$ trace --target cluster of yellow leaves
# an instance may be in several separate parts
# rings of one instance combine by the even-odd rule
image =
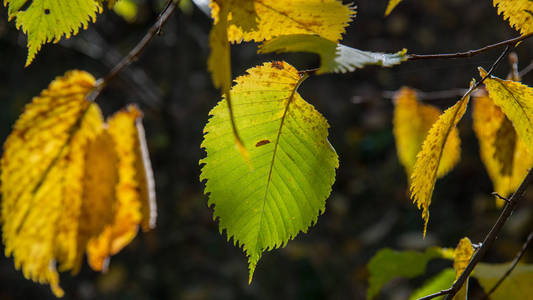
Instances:
[[[516,81],[499,79],[493,76],[487,77],[487,72],[480,67],[480,77],[485,78],[485,89],[476,94],[474,102],[473,126],[480,143],[480,154],[497,193],[505,197],[514,191],[522,181],[529,168],[533,167],[533,98],[533,88]],[[470,91],[453,106],[444,112],[433,125],[425,138],[421,151],[417,154],[412,173],[410,190],[413,201],[422,211],[425,236],[429,214],[429,207],[436,180],[440,172],[448,151],[447,143],[454,139],[452,132],[465,112],[472,89],[472,81]],[[404,89],[396,96],[397,106],[395,112],[395,134],[400,160],[409,174],[413,154],[418,144],[416,130],[424,122],[422,117],[416,115],[417,104],[412,91]],[[425,114],[432,115],[431,111]]]
[[[484,135],[485,140],[480,139],[480,148],[483,161],[492,180],[496,191],[505,197],[517,188],[527,173],[528,169],[533,166],[533,128],[533,88],[514,80],[503,80],[492,76],[484,81],[488,96],[480,100],[476,107],[481,112],[473,114],[480,122],[475,122],[474,127],[478,136]],[[480,76],[486,76],[486,71],[480,68]],[[481,125],[480,121],[490,122]],[[485,116],[479,116],[482,112]]]
[[[439,109],[431,105],[423,104],[419,103],[417,96],[415,91],[407,87],[404,87],[396,93],[394,101],[395,105],[393,123],[393,127],[397,150],[398,155],[400,162],[404,167],[408,176],[411,176],[415,163],[417,154],[420,152],[422,145],[431,127],[438,119],[441,113]],[[457,128],[453,128],[446,142],[439,165],[437,174],[437,178],[444,176],[459,162],[460,156],[460,140]]]
[[[473,107],[473,127],[479,141],[480,155],[487,172],[493,183],[494,191],[503,197],[507,197],[516,190],[526,175],[529,168],[533,167],[533,156],[530,155],[522,140],[517,134],[512,124],[498,106],[494,104],[493,100],[484,91],[474,96]],[[497,198],[497,204],[502,205],[503,201]]]
[[[108,257],[116,253],[135,237],[140,222],[146,230],[155,226],[155,199],[152,175],[140,119],[141,113],[134,105],[117,113],[105,124],[98,105],[85,99],[95,86],[95,79],[88,73],[81,71],[70,71],[63,77],[58,77],[36,98],[25,109],[5,143],[3,155],[0,162],[1,178],[1,218],[6,257],[13,255],[16,268],[21,268],[26,278],[43,283],[49,283],[54,293],[59,297],[63,295],[56,267],[61,271],[72,270],[73,274],[79,271],[83,255],[86,250],[92,267],[96,270],[102,270]]]

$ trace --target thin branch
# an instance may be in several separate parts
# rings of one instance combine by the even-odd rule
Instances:
[[[533,169],[530,169],[528,173],[520,185],[518,189],[511,197],[504,207],[498,219],[485,238],[481,246],[475,253],[466,268],[450,289],[450,291],[444,300],[451,300],[463,285],[475,267],[483,257],[497,237],[509,217],[517,205],[521,200],[526,189],[533,180]]]
[[[162,11],[157,20],[134,48],[116,65],[113,68],[108,74],[101,79],[98,80],[95,90],[88,96],[88,100],[93,101],[97,98],[105,86],[111,81],[125,68],[138,59],[145,49],[155,36],[161,34],[161,29],[166,23],[178,7],[180,0],[169,0],[164,10]]]
[[[515,45],[519,42],[533,36],[533,32],[528,34],[511,39],[503,41],[490,45],[484,47],[479,49],[466,51],[467,52],[462,52],[446,54],[433,54],[423,55],[413,54],[409,55],[407,60],[412,60],[435,59],[452,59],[470,57],[477,55],[490,50],[504,46],[511,46]]]
[[[531,61],[530,64],[523,69],[519,72],[519,76],[522,77],[529,73],[531,71],[533,71],[533,61]]]
[[[416,89],[416,94],[418,99],[424,101],[438,100],[452,98],[460,97],[464,95],[467,91],[467,89],[458,88],[454,89],[438,91],[424,92]],[[394,99],[397,91],[384,91],[381,96],[386,99]]]
[[[525,253],[528,247],[529,247],[533,240],[533,232],[531,232],[528,236],[520,251],[515,257],[510,267],[509,268],[502,276],[498,281],[486,294],[484,298],[482,299],[488,299],[488,298],[512,272],[522,257]]]
[[[417,299],[418,300],[427,300],[432,299],[437,297],[446,295],[450,293],[451,291],[451,287],[450,289],[442,290],[441,291],[424,297]]]

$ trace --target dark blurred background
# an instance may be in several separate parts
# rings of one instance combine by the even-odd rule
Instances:
[[[392,130],[392,102],[383,91],[394,91],[405,85],[427,92],[466,88],[472,76],[478,78],[477,66],[488,68],[503,49],[490,51],[469,59],[406,62],[393,68],[370,67],[348,74],[336,74],[310,78],[299,88],[302,95],[330,121],[330,140],[340,158],[340,165],[326,211],[306,234],[301,234],[284,248],[266,253],[258,265],[253,283],[248,285],[247,259],[241,251],[220,234],[199,180],[202,132],[210,110],[221,97],[213,87],[206,66],[211,20],[190,2],[184,0],[183,9],[175,14],[139,60],[108,87],[97,101],[107,115],[130,103],[136,103],[146,112],[144,121],[156,179],[159,213],[157,230],[139,235],[130,245],[113,257],[107,274],[92,272],[86,264],[79,275],[62,274],[61,283],[67,299],[365,299],[368,275],[366,264],[380,248],[421,249],[434,245],[454,247],[462,236],[469,236],[473,242],[480,242],[499,214],[491,195],[492,186],[481,162],[469,111],[459,126],[462,143],[462,158],[457,168],[437,183],[432,202],[428,236],[423,240],[420,213],[407,197],[407,178],[397,159]],[[0,7],[0,141],[4,141],[24,106],[56,77],[71,69],[85,69],[98,77],[102,76],[139,41],[164,5],[163,1],[137,0],[138,11],[130,21],[107,9],[88,29],[72,39],[44,47],[30,67],[24,68],[27,51],[24,37],[7,18],[6,8]],[[357,16],[345,34],[343,44],[364,50],[394,52],[404,48],[416,54],[442,53],[474,49],[519,35],[496,12],[491,1],[447,0],[404,0],[387,19],[382,17],[388,0],[359,0]],[[512,259],[533,226],[533,193],[531,189],[524,202],[513,215],[485,261],[504,262]],[[2,257],[0,261],[0,299],[55,299],[48,287],[24,279],[22,273],[14,269],[13,259]],[[299,68],[318,67],[318,58],[311,54],[257,55],[255,43],[232,46],[233,76],[242,75],[246,69],[273,59],[284,59]],[[410,292],[448,263],[436,261],[429,264],[427,275],[411,280],[395,280],[384,289],[380,299],[406,299]],[[517,49],[520,70],[533,60],[533,40],[528,40]],[[441,108],[452,106],[458,96],[430,101]],[[505,78],[510,66],[505,62],[496,69],[495,75]],[[525,84],[533,85],[532,71],[522,79]],[[522,261],[531,262],[533,258],[530,253]]]

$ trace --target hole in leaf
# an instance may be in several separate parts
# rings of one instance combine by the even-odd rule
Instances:
[[[45,9],[44,12],[47,16],[48,15],[50,14],[50,9]]]

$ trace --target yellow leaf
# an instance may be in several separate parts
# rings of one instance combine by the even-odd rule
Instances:
[[[211,51],[208,61],[208,68],[212,75],[213,82],[216,87],[221,89],[225,95],[229,90],[231,86],[231,76],[230,53],[230,46],[227,37],[227,29],[228,19],[227,21],[228,9],[226,4],[225,6],[223,1],[222,5],[216,7],[221,7],[221,11],[219,14],[219,18],[215,19],[212,29],[209,36],[209,40]],[[215,5],[215,2],[211,3]]]
[[[107,131],[103,131],[99,136],[88,145],[86,163],[89,167],[85,169],[84,184],[84,198],[82,204],[78,242],[80,248],[85,249],[89,240],[101,234],[108,224],[112,224],[114,215],[114,208],[116,204],[116,196],[115,189],[118,183],[118,156],[115,150],[115,144],[113,138]],[[85,251],[79,253],[79,265],[81,265],[82,258]]]
[[[77,269],[76,263],[79,256],[79,249],[77,235],[83,192],[82,176],[84,177],[86,146],[104,127],[99,107],[84,98],[94,88],[95,80],[90,74],[80,71],[70,71],[65,76],[56,78],[40,96],[34,98],[31,104],[27,105],[24,112],[14,126],[13,131],[5,142],[3,155],[1,161],[2,227],[7,256],[13,255],[16,269],[21,268],[26,278],[43,283],[49,283],[56,296],[62,296],[63,292],[59,286],[59,279],[56,267],[56,261],[62,270]]]
[[[335,42],[341,39],[347,25],[355,15],[354,8],[349,5],[343,5],[341,1],[335,0],[228,0],[224,1],[228,6],[230,15],[228,19],[230,22],[228,30],[228,39],[233,42],[252,41],[260,42],[278,36],[292,34],[315,34]],[[216,3],[212,2],[212,14],[216,21],[221,15]]]
[[[438,167],[443,156],[445,145],[453,130],[464,114],[470,97],[470,93],[468,93],[453,106],[446,110],[433,125],[425,139],[421,150],[417,157],[411,177],[411,184],[410,188],[411,198],[418,208],[422,210],[422,217],[424,221],[424,237],[426,233],[429,216],[429,207],[437,176]]]
[[[89,240],[87,247],[89,263],[94,270],[105,270],[109,256],[117,253],[134,239],[140,223],[147,230],[155,226],[155,195],[151,169],[145,148],[144,133],[140,120],[142,113],[134,106],[129,106],[128,108],[117,113],[108,121],[108,132],[113,142],[106,145],[113,145],[118,159],[118,183],[115,188],[116,199],[114,203],[112,221],[103,228],[101,234]]]
[[[459,242],[457,246],[454,251],[454,259],[453,266],[455,270],[456,275],[455,279],[457,280],[466,268],[470,261],[474,253],[474,249],[468,237],[463,237]],[[468,282],[466,282],[452,299],[457,300],[463,300],[467,299],[467,288]]]
[[[419,103],[417,97],[416,92],[410,88],[404,87],[395,94],[395,104],[393,124],[394,133],[399,160],[406,170],[408,177],[411,176],[417,155],[420,151],[425,138],[431,127],[438,120],[441,111],[433,106]],[[437,174],[437,178],[444,176],[457,164],[460,158],[460,140],[457,128],[453,128],[446,142]]]
[[[521,139],[517,135],[510,122],[497,105],[485,94],[474,96],[473,107],[473,127],[479,142],[480,151],[480,155],[489,176],[492,180],[495,192],[504,197],[506,197],[516,190],[523,179],[526,175],[529,168],[533,167],[533,158],[529,153]],[[503,201],[497,198],[497,204],[502,205]]]
[[[504,18],[509,22],[511,26],[522,33],[522,36],[533,32],[533,1],[529,0],[493,0],[493,5],[498,9],[498,14],[503,14]]]
[[[494,102],[503,112],[512,123],[518,135],[523,142],[530,153],[533,153],[533,88],[516,81],[504,80],[492,76],[484,81],[485,85],[490,97]],[[480,68],[480,74],[482,77],[486,76],[486,71]]]
[[[385,13],[385,16],[388,16],[392,11],[402,0],[389,0]]]
[[[212,9],[217,12],[218,18],[215,18],[214,24],[209,35],[211,51],[208,61],[208,68],[212,75],[212,79],[215,87],[220,88],[227,101],[228,110],[233,131],[235,142],[237,148],[248,164],[249,164],[249,155],[240,138],[238,132],[234,119],[230,92],[231,82],[231,69],[230,46],[228,40],[228,34],[227,30],[228,22],[228,12],[229,4],[224,1],[219,0],[220,5],[213,2],[211,4]]]
[[[459,241],[457,246],[454,251],[454,259],[453,266],[455,270],[456,274],[456,281],[466,268],[470,261],[474,253],[474,249],[470,240],[466,236]]]

